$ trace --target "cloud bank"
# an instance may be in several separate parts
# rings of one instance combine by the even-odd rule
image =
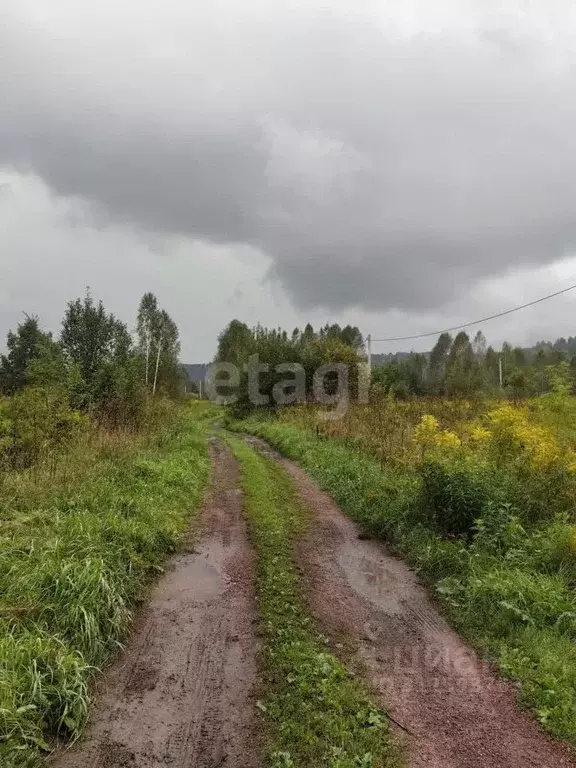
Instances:
[[[88,201],[100,226],[107,221],[162,235],[177,235],[224,246],[246,245],[261,250],[270,261],[269,276],[280,283],[298,309],[435,311],[482,280],[519,267],[547,265],[574,251],[576,243],[576,25],[570,3],[556,2],[554,14],[515,4],[440,3],[432,14],[428,3],[399,4],[396,13],[386,15],[378,3],[263,2],[222,0],[206,5],[177,0],[105,2],[90,8],[62,0],[43,6],[30,0],[9,4],[0,32],[0,94],[4,112],[0,125],[0,165],[40,176],[55,194]]]

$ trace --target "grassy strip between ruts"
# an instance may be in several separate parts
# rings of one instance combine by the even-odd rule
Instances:
[[[150,577],[159,571],[165,556],[177,547],[191,514],[199,508],[209,471],[207,441],[203,429],[196,422],[198,408],[175,408],[159,427],[146,434],[95,433],[59,459],[56,470],[8,473],[2,478],[0,513],[0,764],[5,768],[30,768],[39,764],[51,737],[73,738],[81,731],[87,715],[90,682],[96,671],[123,640],[132,619],[132,611]]]
[[[264,642],[265,696],[259,705],[268,724],[267,755],[272,768],[323,768],[371,768],[398,765],[399,753],[389,730],[385,714],[371,703],[362,687],[327,649],[322,637],[316,632],[307,613],[293,556],[294,539],[305,530],[307,513],[297,501],[290,478],[276,463],[261,456],[240,440],[225,436],[240,463],[246,511],[258,559],[257,589]]]
[[[533,709],[546,729],[576,745],[576,646],[565,626],[576,614],[574,593],[565,577],[549,568],[547,551],[554,545],[554,526],[544,532],[523,533],[505,555],[478,540],[472,545],[440,536],[423,519],[420,508],[421,489],[419,477],[415,472],[380,466],[377,460],[350,449],[335,440],[319,437],[298,427],[271,419],[265,420],[249,419],[230,426],[241,431],[260,436],[291,459],[296,460],[336,501],[340,506],[368,532],[384,539],[413,565],[430,585],[434,587],[454,625],[495,661],[503,674],[521,682],[520,699]]]

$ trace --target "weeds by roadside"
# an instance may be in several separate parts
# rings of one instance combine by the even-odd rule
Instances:
[[[383,538],[414,566],[435,591],[455,625],[496,661],[503,674],[521,682],[521,699],[535,711],[544,728],[576,745],[576,596],[573,589],[576,570],[576,538],[571,520],[550,510],[548,521],[532,521],[532,514],[524,521],[512,506],[496,502],[504,479],[494,472],[482,472],[470,461],[445,463],[433,477],[417,472],[415,467],[384,466],[375,458],[289,423],[288,411],[281,421],[272,419],[265,421],[249,420],[239,423],[239,429],[263,437],[288,457],[298,461],[353,519],[374,536]],[[451,530],[468,535],[446,534],[445,526],[453,519]],[[486,503],[478,504],[479,488]],[[430,503],[434,504],[435,515],[430,514]],[[444,507],[454,516],[447,519]],[[444,494],[451,504],[446,507]]]
[[[243,489],[251,533],[258,557],[257,589],[264,642],[264,657],[266,696],[259,704],[268,725],[268,754],[272,768],[373,768],[397,765],[398,754],[389,731],[385,714],[371,704],[360,686],[334,656],[328,652],[323,640],[313,628],[302,598],[299,578],[293,559],[293,541],[306,524],[305,512],[298,503],[290,480],[280,467],[255,452],[238,439],[226,437],[241,464]]]
[[[190,515],[199,507],[209,468],[207,444],[191,409],[173,407],[172,419],[168,413],[145,434],[99,432],[87,435],[54,463],[50,461],[27,470],[6,472],[2,477],[0,519],[0,764],[8,768],[33,768],[54,737],[73,738],[81,731],[87,715],[90,682],[98,669],[124,638],[143,588],[169,552],[176,547]]]

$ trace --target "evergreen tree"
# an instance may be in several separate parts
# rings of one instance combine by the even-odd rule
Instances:
[[[471,394],[480,387],[480,368],[468,336],[465,332],[461,331],[456,335],[449,354],[446,371],[446,390],[448,394],[464,396]]]
[[[448,333],[443,333],[440,336],[430,355],[428,374],[428,386],[431,393],[439,395],[444,393],[445,387],[446,369],[450,352],[452,345],[452,336]]]
[[[309,323],[306,324],[303,334],[302,339],[303,343],[308,343],[314,340],[316,336],[313,326]]]

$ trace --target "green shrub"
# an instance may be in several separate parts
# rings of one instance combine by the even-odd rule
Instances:
[[[488,627],[494,636],[505,637],[524,625],[539,628],[554,628],[561,634],[576,638],[576,598],[560,576],[534,573],[519,568],[511,569],[500,564],[489,570],[473,569],[464,586],[460,602],[460,611],[467,625],[483,635]]]
[[[476,520],[481,517],[487,505],[495,501],[499,491],[489,477],[488,471],[460,460],[445,461],[434,458],[425,458],[419,470],[422,481],[422,509],[427,518],[444,534],[471,537]]]
[[[30,386],[20,390],[6,401],[4,408],[5,417],[3,430],[6,442],[4,453],[4,458],[11,467],[25,468],[34,464],[41,455],[47,457],[70,444],[73,440],[88,423],[87,419],[69,407],[66,393],[62,390],[55,388],[34,387]]]

